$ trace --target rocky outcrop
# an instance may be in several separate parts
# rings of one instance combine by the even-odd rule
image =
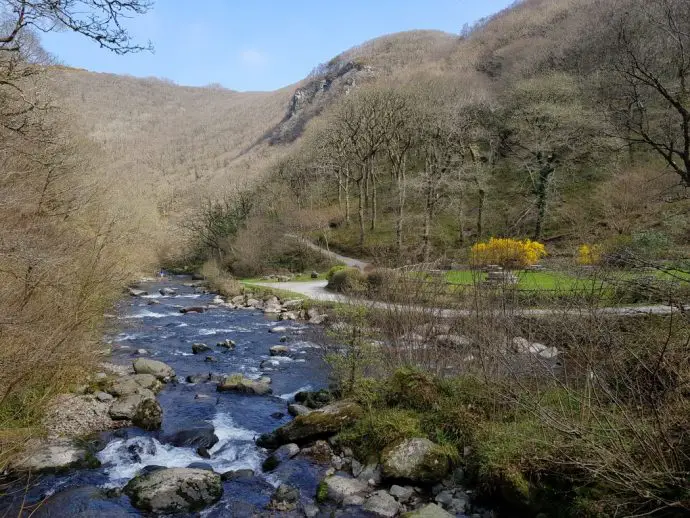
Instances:
[[[272,144],[290,143],[298,138],[309,120],[320,113],[329,103],[346,94],[360,82],[373,73],[372,68],[358,61],[351,60],[336,59],[320,67],[304,85],[296,90],[292,98],[285,117],[265,138]]]
[[[130,497],[132,505],[138,509],[156,513],[168,513],[193,512],[198,511],[216,502],[221,498],[223,489],[220,475],[207,470],[184,468],[168,468],[154,471],[134,478],[125,487],[123,492]]]
[[[257,441],[257,445],[270,448],[289,443],[302,444],[338,433],[344,426],[354,423],[362,416],[363,410],[358,404],[350,401],[341,401],[303,415],[297,416],[294,420],[271,433],[262,435]]]
[[[450,465],[447,455],[441,451],[438,445],[425,438],[411,438],[403,441],[391,447],[386,448],[382,453],[381,457],[384,476],[394,479],[405,479],[413,482],[429,484],[440,481],[447,475]]]
[[[175,372],[171,367],[164,363],[159,361],[145,358],[137,358],[133,363],[133,367],[136,374],[149,374],[154,376],[160,380],[166,382],[172,380],[175,376]]]

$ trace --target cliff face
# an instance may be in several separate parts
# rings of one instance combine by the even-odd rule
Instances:
[[[347,95],[351,89],[367,79],[374,76],[374,68],[355,61],[341,61],[335,60],[327,64],[320,66],[307,80],[306,84],[295,91],[290,102],[288,109],[282,121],[273,128],[267,135],[267,139],[270,144],[280,144],[293,142],[299,137],[308,121],[319,114],[328,105],[342,95]]]

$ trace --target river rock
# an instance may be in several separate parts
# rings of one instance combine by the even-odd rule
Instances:
[[[258,446],[269,447],[275,447],[289,443],[303,444],[318,439],[327,437],[338,432],[345,426],[353,423],[362,416],[363,410],[358,404],[350,401],[341,401],[303,415],[299,415],[291,422],[277,429],[273,433],[261,435],[257,441]]]
[[[236,346],[236,342],[230,339],[225,340],[216,344],[218,347],[222,347],[228,349],[234,349]]]
[[[294,299],[286,301],[282,304],[284,309],[288,311],[297,310],[301,308],[303,304],[303,300],[299,299]]]
[[[288,413],[293,416],[304,415],[309,413],[313,410],[301,404],[295,403],[288,405]]]
[[[316,391],[302,391],[295,394],[295,401],[302,404],[307,407],[313,409],[321,408],[333,402],[334,398],[333,394],[330,391],[323,389]]]
[[[264,314],[280,314],[282,311],[282,307],[276,298],[274,301],[270,300],[264,303]]]
[[[131,296],[136,297],[141,297],[149,294],[148,293],[148,292],[144,290],[133,288],[129,288],[128,291]]]
[[[207,345],[203,343],[194,343],[192,346],[192,350],[193,354],[199,354],[205,352],[211,351],[213,349]]]
[[[333,456],[333,451],[327,441],[321,440],[316,440],[314,444],[301,450],[299,456],[309,458],[319,463],[324,464],[329,463]]]
[[[44,501],[33,511],[29,515],[33,518],[123,518],[132,518],[132,515],[115,500],[107,498],[106,491],[94,486],[80,486],[67,489],[53,494]]]
[[[394,518],[400,510],[400,505],[397,500],[386,491],[384,490],[379,490],[372,494],[365,502],[363,508],[377,516],[388,518]]]
[[[193,512],[198,511],[218,501],[222,497],[223,489],[220,475],[206,470],[183,468],[167,468],[158,470],[136,477],[128,482],[123,491],[131,500],[133,506],[144,511],[159,513],[170,513]]]
[[[368,485],[356,479],[337,475],[333,475],[324,479],[323,483],[326,488],[326,497],[330,500],[339,503],[343,503],[344,500],[349,497],[356,496],[363,497],[369,490]]]
[[[94,393],[94,396],[98,401],[103,402],[110,402],[115,398],[110,394],[105,392],[99,391]]]
[[[191,447],[196,448],[201,447],[210,448],[214,446],[219,440],[215,433],[213,426],[210,425],[206,426],[201,426],[188,429],[180,430],[171,435],[165,437],[164,441],[177,447]]]
[[[414,489],[410,486],[406,486],[392,485],[389,491],[389,493],[399,501],[399,502],[404,503],[408,502],[412,497],[414,493]]]
[[[281,484],[276,490],[271,497],[268,507],[273,510],[285,512],[290,511],[295,509],[299,500],[299,490],[286,484]]]
[[[289,354],[290,350],[287,346],[281,345],[278,345],[270,347],[269,351],[271,356],[286,356]]]
[[[58,471],[74,467],[80,467],[86,463],[87,456],[84,450],[74,445],[71,441],[64,439],[55,439],[47,442],[36,442],[28,448],[26,455],[13,465],[14,471],[30,471],[35,472]]]
[[[432,503],[427,505],[416,510],[405,513],[401,515],[401,518],[453,518],[453,516],[441,507]]]
[[[403,441],[391,447],[384,449],[381,456],[384,475],[389,478],[398,479],[404,479],[420,483],[434,483],[444,478],[449,469],[449,458],[439,450],[438,445],[425,438],[411,438]]]
[[[254,471],[250,469],[242,469],[238,470],[234,470],[223,473],[221,477],[223,481],[228,481],[242,479],[246,479],[253,478],[255,475]]]
[[[279,317],[281,321],[294,321],[299,319],[298,314],[294,312],[290,311],[282,313]]]
[[[120,397],[135,394],[154,392],[159,391],[162,387],[161,383],[153,374],[135,374],[115,379],[107,389],[110,394]]]
[[[173,296],[177,295],[177,290],[173,288],[165,287],[160,289],[159,288],[159,293],[164,296]]]
[[[260,395],[264,395],[272,393],[272,390],[269,385],[258,380],[253,380],[246,378],[241,374],[232,374],[224,379],[217,387],[218,392],[233,391],[243,393]]]
[[[184,314],[191,313],[203,313],[205,312],[207,308],[202,306],[194,306],[190,307],[184,307],[179,309],[180,313]]]
[[[263,308],[263,302],[259,300],[252,298],[248,298],[245,303],[245,306],[248,307],[252,308],[261,309]]]
[[[272,471],[281,463],[294,457],[301,452],[298,445],[290,443],[280,446],[277,450],[264,461],[263,466],[264,471]]]
[[[137,412],[138,408],[144,401],[149,400],[155,401],[155,395],[146,389],[142,389],[142,393],[128,395],[117,399],[110,407],[109,412],[110,417],[115,420],[132,420]]]
[[[175,372],[172,368],[163,362],[146,358],[137,358],[133,363],[133,367],[136,374],[150,374],[162,381],[166,382],[174,378]]]
[[[156,430],[161,427],[163,413],[161,405],[154,399],[144,399],[137,407],[132,419],[132,423],[136,426],[148,431]]]

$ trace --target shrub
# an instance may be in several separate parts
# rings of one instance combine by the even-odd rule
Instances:
[[[327,288],[333,291],[341,293],[352,293],[363,292],[366,288],[366,279],[363,273],[358,268],[346,268],[335,272],[331,277],[328,283]]]
[[[335,274],[336,273],[343,270],[347,268],[345,265],[336,265],[332,267],[331,267],[327,273],[326,278],[329,282]]]
[[[470,258],[471,262],[474,266],[484,266],[493,264],[501,266],[508,269],[517,269],[536,264],[540,260],[547,255],[545,246],[541,243],[527,239],[525,240],[518,240],[510,238],[491,238],[488,242],[478,243],[471,248],[471,254]]]
[[[589,266],[598,264],[601,260],[602,256],[601,247],[598,245],[594,245],[582,244],[578,249],[577,263],[581,265]]]

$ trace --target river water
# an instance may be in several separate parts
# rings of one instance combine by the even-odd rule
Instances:
[[[128,498],[110,490],[121,488],[145,466],[185,467],[199,463],[207,464],[218,473],[245,468],[254,470],[258,476],[248,479],[225,482],[223,500],[202,512],[202,517],[250,516],[264,508],[277,485],[285,482],[299,488],[304,498],[312,497],[326,467],[298,457],[284,463],[271,473],[261,473],[261,465],[268,453],[255,445],[254,440],[259,434],[270,431],[292,419],[287,413],[287,405],[297,391],[324,388],[327,384],[327,370],[316,344],[309,339],[315,332],[314,326],[296,322],[279,323],[289,328],[283,334],[269,332],[277,323],[255,310],[215,308],[203,313],[180,313],[180,307],[201,306],[211,303],[213,296],[197,293],[180,277],[141,286],[151,295],[123,300],[118,306],[117,333],[105,338],[113,344],[111,362],[130,365],[140,348],[148,351],[147,357],[163,361],[175,369],[178,382],[167,384],[158,396],[164,415],[161,431],[147,432],[133,427],[101,434],[97,456],[102,464],[100,468],[76,471],[61,475],[46,475],[33,482],[26,493],[26,504],[33,504],[49,497],[32,516],[77,517],[137,516],[140,512],[131,507]],[[211,373],[228,374],[240,372],[251,378],[271,376],[273,395],[265,396],[218,393],[213,382],[192,384],[185,382],[186,376]],[[167,442],[175,432],[200,426],[212,426],[219,441],[210,451],[211,459],[200,458],[194,448],[176,447]],[[291,357],[271,358],[269,348],[280,343],[281,335],[286,335]],[[194,355],[191,348],[194,342],[204,342],[213,348],[211,352]],[[235,340],[236,349],[225,352],[214,344],[227,339]],[[5,498],[3,506],[10,509],[8,516],[16,516],[17,498],[11,503]],[[159,289],[165,287],[178,289],[178,296],[160,296]],[[211,355],[215,362],[205,361]]]

